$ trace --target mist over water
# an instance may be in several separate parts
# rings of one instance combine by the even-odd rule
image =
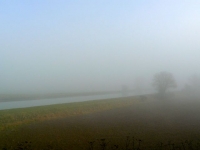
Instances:
[[[123,85],[134,91],[152,89],[152,80],[155,74],[162,71],[170,72],[174,77],[176,81],[178,90],[182,90],[185,86],[189,79],[194,74],[200,74],[200,50],[200,13],[198,1],[169,1],[165,2],[161,1],[108,1],[104,0],[100,2],[70,2],[66,1],[52,2],[47,1],[37,2],[30,1],[26,2],[17,1],[12,3],[5,1],[0,2],[1,17],[0,32],[0,70],[1,74],[0,79],[0,94],[35,94],[83,92],[110,91],[118,91],[122,89]]]
[[[82,1],[57,0],[25,1],[20,0],[16,1],[2,0],[0,4],[0,149],[67,149],[71,150],[86,149],[94,150],[99,149],[131,149],[135,150],[162,149],[180,149],[189,150],[200,149],[200,41],[200,1],[196,0],[131,0],[120,1],[116,0]]]

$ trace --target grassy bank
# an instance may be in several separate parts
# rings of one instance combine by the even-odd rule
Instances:
[[[112,99],[98,100],[93,101],[79,102],[75,103],[59,104],[54,105],[42,106],[26,108],[13,109],[5,110],[0,110],[0,123],[1,121],[0,127],[0,131],[8,130],[13,129],[22,125],[35,122],[49,120],[67,117],[80,115],[97,112],[126,106],[134,103],[137,102],[130,98],[116,98]],[[137,97],[135,97],[136,101]]]
[[[39,150],[49,149],[66,150],[64,149],[77,150],[81,149],[90,150],[98,150],[102,149],[113,150],[115,149],[134,150],[138,149],[143,150],[161,150],[173,150],[177,149],[188,150],[200,149],[200,122],[199,118],[200,110],[200,101],[189,99],[184,99],[174,95],[164,100],[155,99],[153,96],[148,96],[146,100],[143,96],[102,100],[65,104],[28,108],[8,110],[0,111],[1,120],[0,143],[0,149],[5,147],[10,150],[16,150],[15,147],[28,146],[24,149],[35,149]]]

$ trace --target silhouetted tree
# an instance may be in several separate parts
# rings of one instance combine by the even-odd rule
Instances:
[[[154,88],[158,91],[159,96],[163,98],[164,97],[165,97],[167,89],[171,88],[175,88],[176,87],[176,83],[172,74],[168,72],[162,72],[155,74],[155,75],[153,79],[153,84]]]

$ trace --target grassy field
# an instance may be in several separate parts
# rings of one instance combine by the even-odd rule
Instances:
[[[11,149],[65,149],[75,150],[78,149],[118,149],[123,149],[128,150],[133,149],[153,149],[153,147],[157,147],[157,149],[196,149],[200,148],[200,121],[199,117],[200,111],[200,101],[196,100],[186,100],[175,96],[163,101],[156,99],[152,96],[149,96],[146,100],[140,97],[119,98],[115,99],[93,101],[76,103],[64,104],[29,108],[6,110],[0,111],[0,149],[6,148]]]
[[[123,101],[120,99],[99,100],[82,102],[71,103],[42,106],[26,108],[13,109],[5,110],[0,110],[0,120],[1,122],[0,127],[0,131],[9,130],[25,124],[30,123],[41,121],[49,120],[67,117],[80,115],[97,112],[125,106],[132,104],[134,102],[129,98],[127,98]]]

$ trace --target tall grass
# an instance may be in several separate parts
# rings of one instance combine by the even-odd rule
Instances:
[[[88,150],[200,150],[200,140],[192,141],[194,140],[187,140],[177,143],[170,141],[166,141],[165,143],[159,142],[158,143],[158,144],[152,147],[148,147],[144,146],[143,140],[128,136],[127,136],[124,141],[124,144],[113,144],[111,140],[108,140],[104,138],[88,142],[88,147],[84,147],[83,149]],[[32,147],[32,142],[28,141],[23,141],[25,142],[18,142],[16,146],[11,148],[5,146],[0,150],[32,150],[36,148]],[[57,146],[49,144],[44,147],[41,147],[41,150],[65,150],[65,147],[58,145]]]

